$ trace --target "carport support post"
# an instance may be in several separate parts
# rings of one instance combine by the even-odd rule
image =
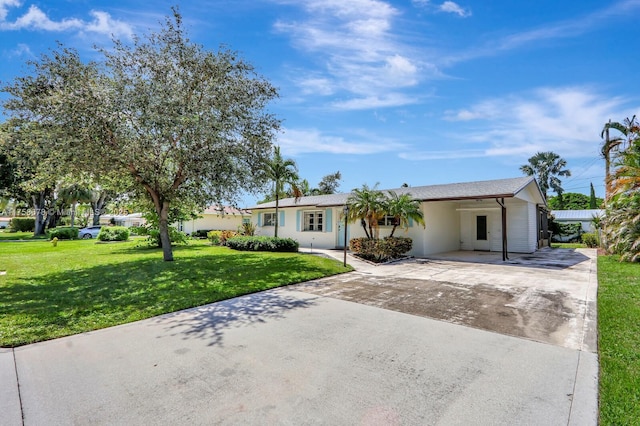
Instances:
[[[345,219],[343,220],[345,221],[344,226],[344,243],[343,245],[344,255],[343,265],[346,269],[347,263],[346,264],[347,253],[347,234],[348,216],[349,208],[346,204],[343,210],[343,211]]]
[[[500,199],[496,198],[496,202],[501,206],[502,232],[502,261],[508,260],[507,239],[507,226],[506,207],[504,203],[504,198]]]

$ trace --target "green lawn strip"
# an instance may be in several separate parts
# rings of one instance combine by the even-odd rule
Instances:
[[[551,248],[567,248],[571,249],[576,248],[587,248],[586,244],[580,243],[551,243]]]
[[[0,275],[0,346],[16,346],[116,325],[276,287],[345,272],[341,263],[330,259],[298,253],[237,252],[223,247],[213,247],[201,242],[194,242],[190,246],[174,248],[175,262],[163,262],[161,250],[137,248],[135,242],[104,244],[82,241],[61,241],[56,248],[49,242],[9,243],[0,244],[0,270],[6,270],[6,275]]]
[[[620,263],[615,256],[599,256],[598,261],[598,319],[599,341],[600,375],[600,425],[618,425],[637,424],[640,417],[640,264]]]
[[[34,236],[34,232],[16,232],[0,231],[0,241],[26,240],[38,240],[47,239],[46,235]]]

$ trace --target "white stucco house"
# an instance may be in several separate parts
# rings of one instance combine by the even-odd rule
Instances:
[[[181,231],[187,234],[191,234],[199,230],[230,230],[235,231],[241,226],[243,222],[247,222],[251,221],[251,210],[239,209],[228,206],[220,206],[214,205],[209,207],[199,214],[200,217],[192,220],[180,222],[176,227]]]
[[[415,199],[420,201],[426,224],[425,228],[414,223],[405,231],[397,228],[395,235],[411,237],[414,241],[411,255],[422,256],[451,251],[470,250],[502,252],[504,259],[508,252],[531,253],[548,243],[547,217],[549,212],[544,197],[533,176],[506,179],[391,189],[398,194],[409,193]],[[345,241],[344,217],[343,212],[349,193],[303,197],[297,200],[290,198],[280,200],[278,236],[292,238],[298,241],[301,246],[331,249],[344,247]],[[258,224],[258,235],[274,235],[275,202],[252,206],[252,221]],[[366,236],[360,223],[349,223],[346,228],[347,239]],[[388,235],[393,227],[386,218],[381,223],[380,237]]]

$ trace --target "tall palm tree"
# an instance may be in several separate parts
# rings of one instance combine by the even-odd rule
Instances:
[[[561,181],[558,176],[564,176],[568,177],[572,175],[569,170],[565,169],[566,165],[566,160],[562,159],[559,155],[553,152],[538,152],[528,160],[528,164],[521,166],[520,170],[527,175],[534,176],[537,180],[540,188],[547,199],[549,189],[553,189],[559,197],[564,191],[561,186]]]
[[[385,197],[383,193],[377,189],[378,183],[371,189],[365,184],[359,189],[354,189],[348,198],[346,202],[349,209],[347,219],[350,223],[359,220],[365,232],[367,238],[371,239],[377,237],[378,227],[378,220],[385,216]]]
[[[78,203],[87,203],[91,201],[92,194],[90,190],[78,184],[73,184],[60,190],[58,194],[63,201],[71,206],[71,227],[74,227],[74,223],[75,217],[76,207]]]
[[[615,155],[620,152],[621,145],[624,148],[623,144],[628,136],[635,130],[637,133],[638,127],[635,115],[630,119],[627,118],[623,123],[609,121],[604,127],[601,133],[601,136],[604,140],[601,150],[601,152],[605,160],[605,201],[611,197],[612,193],[611,183],[612,177],[611,171],[612,155]],[[616,130],[624,136],[624,137],[619,136],[611,137],[609,131],[612,129]]]
[[[395,231],[398,226],[406,230],[409,226],[409,221],[412,220],[425,227],[424,215],[420,208],[420,202],[413,199],[409,193],[400,195],[392,191],[388,191],[388,198],[386,204],[386,214],[395,218],[390,237],[393,237]]]
[[[297,182],[299,179],[297,166],[294,160],[290,159],[284,159],[281,154],[279,145],[274,148],[274,156],[265,164],[265,171],[268,178],[274,182],[275,204],[275,227],[274,236],[278,237],[279,205],[280,196],[284,194],[284,188],[285,184],[289,184],[292,188],[296,200],[301,196],[300,191],[297,187]]]

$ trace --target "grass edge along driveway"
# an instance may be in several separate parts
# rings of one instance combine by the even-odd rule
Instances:
[[[599,398],[600,425],[625,425],[638,424],[640,417],[640,263],[619,263],[617,256],[598,256],[598,332],[599,336],[598,347],[600,365]]]
[[[188,246],[175,248],[175,262],[163,262],[160,249],[137,248],[135,242],[112,244],[97,244],[91,241],[62,241],[54,248],[51,243],[41,241],[0,244],[0,269],[7,272],[0,276],[0,347],[13,347],[131,322],[264,290],[353,270],[334,260],[301,253],[236,252],[225,247],[214,247],[202,242],[194,242]]]

